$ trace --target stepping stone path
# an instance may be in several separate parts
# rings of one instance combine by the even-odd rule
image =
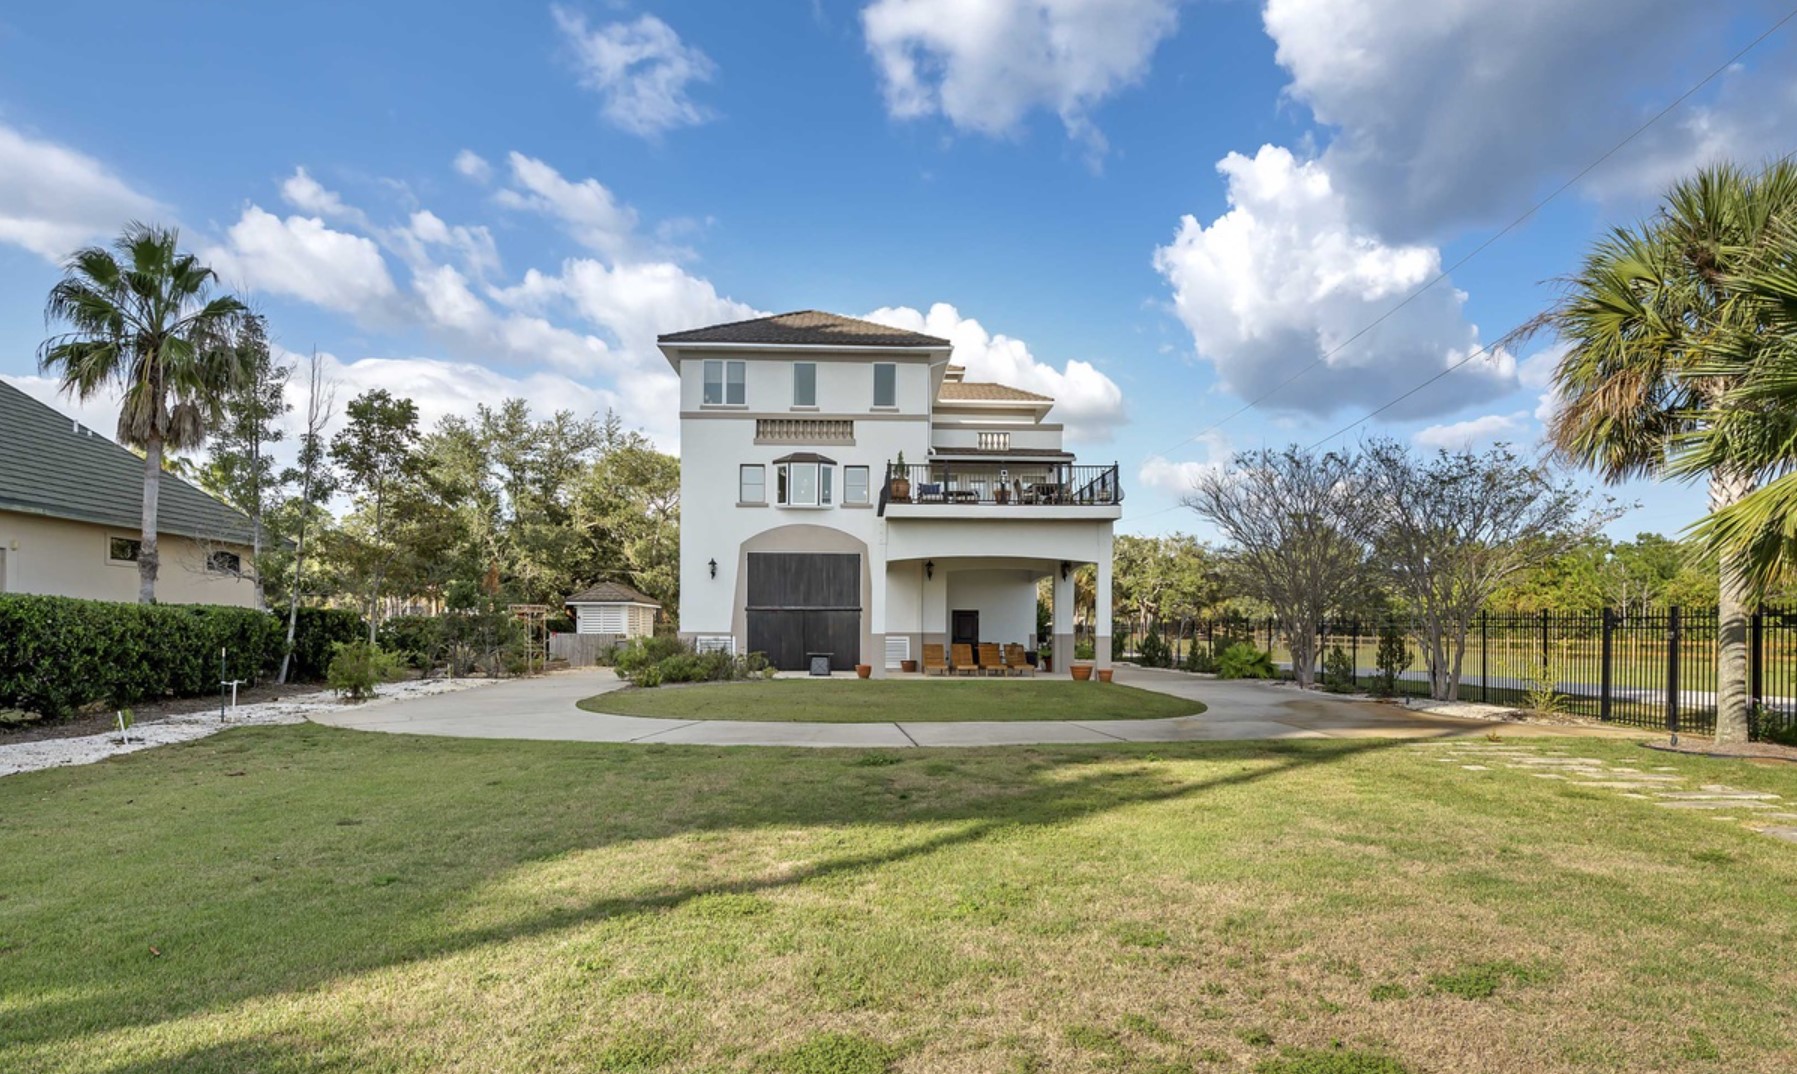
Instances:
[[[1776,794],[1718,784],[1700,784],[1695,787],[1672,766],[1655,766],[1649,770],[1607,763],[1601,759],[1571,755],[1567,748],[1466,740],[1422,742],[1417,745],[1436,751],[1435,761],[1453,764],[1468,772],[1488,772],[1500,769],[1515,770],[1539,779],[1562,781],[1565,785],[1611,791],[1625,798],[1651,801],[1660,808],[1689,811],[1713,820],[1739,823],[1765,836],[1797,844],[1797,809]]]

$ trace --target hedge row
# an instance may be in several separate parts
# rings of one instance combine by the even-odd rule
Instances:
[[[17,708],[47,716],[63,716],[97,701],[116,708],[171,697],[190,697],[217,692],[221,675],[220,654],[224,650],[223,678],[253,681],[270,677],[278,667],[285,641],[285,617],[249,609],[201,605],[138,605],[34,595],[0,595],[0,708]],[[333,641],[354,639],[363,629],[359,615],[330,609],[304,609],[297,625],[293,679],[322,677]]]

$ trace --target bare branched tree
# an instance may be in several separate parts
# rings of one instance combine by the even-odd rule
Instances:
[[[1395,440],[1373,440],[1364,447],[1364,510],[1374,527],[1374,562],[1409,608],[1414,632],[1427,660],[1431,698],[1457,698],[1469,629],[1479,613],[1505,581],[1567,552],[1619,515],[1608,500],[1594,508],[1587,493],[1546,464],[1523,460],[1502,444],[1482,453],[1443,450],[1422,457]]]
[[[305,430],[301,436],[298,465],[284,480],[297,484],[298,496],[292,583],[289,590],[286,643],[277,681],[283,684],[287,681],[296,634],[299,603],[305,587],[306,541],[312,514],[329,495],[334,486],[323,432],[332,416],[335,386],[325,380],[318,352],[314,350],[307,368],[308,395],[305,413]]]
[[[1234,568],[1256,597],[1270,605],[1284,627],[1298,683],[1306,688],[1314,683],[1319,626],[1355,590],[1365,566],[1369,529],[1361,500],[1359,467],[1353,456],[1332,452],[1318,457],[1293,446],[1280,451],[1266,450],[1237,454],[1228,469],[1204,474],[1182,503],[1213,524],[1233,547]]]

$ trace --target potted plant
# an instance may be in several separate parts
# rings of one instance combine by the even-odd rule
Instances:
[[[870,678],[872,669],[870,664],[857,664],[854,668],[859,679],[866,679]]]
[[[1111,683],[1113,679],[1114,668],[1097,668],[1098,679],[1102,683]]]
[[[1076,681],[1089,681],[1092,675],[1094,668],[1092,664],[1075,662],[1071,667],[1072,678]]]
[[[889,487],[891,501],[908,502],[910,498],[910,484],[904,458],[903,452],[899,451],[897,459],[894,476],[890,478]]]
[[[916,673],[918,669],[918,661],[911,659],[901,660],[901,670],[905,673]]]

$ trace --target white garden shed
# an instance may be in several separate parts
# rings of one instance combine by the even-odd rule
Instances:
[[[615,582],[602,582],[569,598],[566,602],[575,619],[577,635],[600,634],[627,637],[649,636],[653,634],[655,620],[661,606],[651,598],[627,585]]]

